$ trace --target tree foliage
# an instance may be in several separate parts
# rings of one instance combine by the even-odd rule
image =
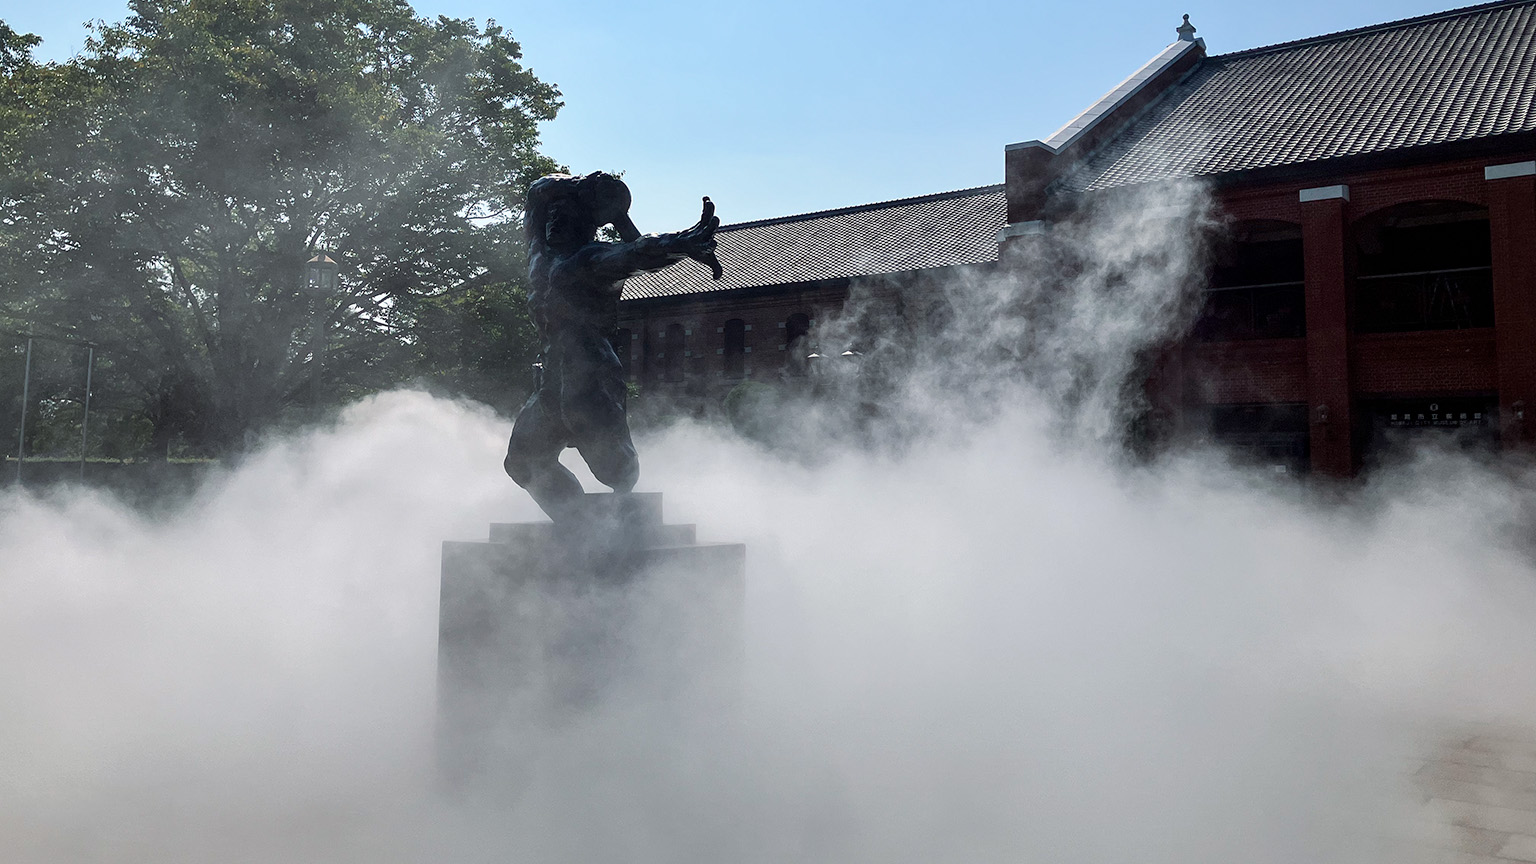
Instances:
[[[125,22],[96,26],[81,55],[64,64],[35,64],[28,55],[29,38],[0,27],[0,276],[0,314],[20,327],[98,344],[107,380],[137,393],[159,440],[176,435],[215,452],[237,447],[250,433],[361,393],[420,376],[501,401],[529,360],[519,294],[522,252],[515,233],[516,209],[528,182],[556,167],[538,152],[538,124],[556,115],[560,94],[522,65],[520,47],[502,27],[443,17],[428,22],[400,0],[134,0]],[[304,262],[320,250],[342,263],[339,286],[323,293],[304,281]]]

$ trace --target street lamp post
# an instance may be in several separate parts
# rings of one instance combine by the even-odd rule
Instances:
[[[320,382],[325,346],[326,302],[334,296],[338,285],[339,263],[322,251],[315,254],[305,265],[305,281],[312,297],[318,301],[319,310],[312,320],[311,331],[311,358],[310,393],[312,418],[318,418],[320,410]]]
[[[80,480],[84,482],[87,454],[87,435],[92,379],[94,364],[94,345],[87,345],[88,353],[87,371],[83,399],[83,405],[81,425]]]
[[[31,360],[32,356],[33,340],[30,336],[27,341],[21,410],[21,417],[18,447],[16,474],[16,483],[19,488],[22,481],[22,474],[25,455],[25,434],[29,393]]]

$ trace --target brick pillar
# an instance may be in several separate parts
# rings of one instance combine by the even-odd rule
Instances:
[[[1507,448],[1536,441],[1536,403],[1536,162],[1489,166],[1485,172],[1488,184],[1501,438]]]
[[[1045,190],[1053,177],[1052,166],[1054,151],[1039,142],[1034,141],[1008,145],[1005,149],[1005,176],[1006,219],[1009,224],[1037,219],[1045,201]]]
[[[1151,375],[1147,385],[1147,394],[1152,414],[1154,439],[1164,443],[1180,439],[1183,433],[1184,413],[1185,375],[1184,345],[1179,342],[1162,347],[1155,356]]]
[[[1349,362],[1349,319],[1350,253],[1347,228],[1348,186],[1332,186],[1300,191],[1303,236],[1307,354],[1307,377],[1312,471],[1323,475],[1350,476],[1356,466],[1352,437],[1352,413]]]

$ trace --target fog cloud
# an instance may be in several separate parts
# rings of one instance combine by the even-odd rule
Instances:
[[[643,490],[664,491],[671,522],[697,522],[704,538],[748,543],[748,586],[739,705],[708,710],[648,702],[641,679],[565,722],[527,729],[529,760],[496,800],[440,795],[432,755],[439,542],[484,537],[486,522],[538,519],[537,510],[498,470],[509,422],[481,408],[407,391],[358,402],[330,427],[275,441],[208,483],[188,508],[150,519],[85,490],[6,494],[0,505],[0,850],[12,861],[809,861],[1401,861],[1392,838],[1416,802],[1403,765],[1440,736],[1469,722],[1516,722],[1536,709],[1536,584],[1524,534],[1533,502],[1526,474],[1435,451],[1342,495],[1229,468],[1220,453],[1195,450],[1147,464],[1126,461],[1116,446],[1147,351],[1187,325],[1207,206],[1196,188],[1068,223],[1018,276],[945,285],[955,326],[916,351],[917,369],[880,389],[882,419],[858,439],[827,435],[816,460],[792,459],[716,426],[685,422],[642,436]],[[900,446],[883,446],[880,428],[902,429]]]

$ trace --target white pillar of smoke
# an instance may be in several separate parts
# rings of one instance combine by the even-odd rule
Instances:
[[[333,429],[271,444],[180,512],[151,522],[90,493],[10,494],[0,506],[0,849],[16,861],[839,861],[1374,861],[1399,807],[1414,803],[1397,759],[1419,754],[1411,732],[1533,714],[1532,566],[1517,537],[1532,508],[1529,477],[1434,453],[1339,504],[1225,468],[1201,453],[1134,471],[1087,441],[1111,438],[1136,352],[1178,329],[1198,248],[1175,220],[1144,225],[1126,210],[1086,216],[1063,231],[1062,261],[1108,252],[1045,312],[1025,321],[1002,314],[1037,302],[1045,281],[956,285],[960,346],[899,381],[886,417],[911,417],[900,448],[865,448],[831,437],[820,460],[788,462],[719,428],[684,424],[643,440],[644,488],[665,490],[671,521],[698,521],[707,537],[749,542],[747,655],[740,714],[682,713],[646,702],[646,681],[554,733],[529,729],[537,755],[516,798],[491,810],[436,801],[429,766],[439,541],[483,536],[484,522],[536,518],[536,509],[498,473],[507,420],[418,393],[389,394],[352,407]],[[980,417],[963,411],[978,393],[996,396]]]
[[[1178,182],[1130,190],[1097,199],[1054,222],[1047,233],[1028,238],[1003,269],[961,268],[930,274],[854,279],[848,304],[819,324],[817,336],[836,398],[832,406],[794,406],[795,432],[778,436],[798,442],[836,439],[855,422],[840,407],[877,401],[887,439],[956,431],[993,420],[1022,401],[1039,404],[1031,414],[1048,421],[1069,439],[1120,444],[1129,419],[1145,406],[1141,388],[1153,353],[1184,333],[1196,315],[1209,240],[1221,229],[1202,185]],[[836,355],[849,345],[863,350],[858,387]],[[934,309],[946,323],[935,329]]]

